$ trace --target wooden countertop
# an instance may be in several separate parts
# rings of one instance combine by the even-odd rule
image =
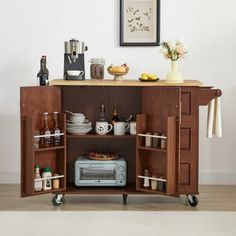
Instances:
[[[179,86],[183,87],[190,86],[201,87],[202,85],[203,84],[199,81],[195,80],[185,80],[184,83],[165,83],[165,81],[164,80],[160,80],[156,82],[142,82],[138,80],[125,80],[121,81],[107,80],[106,79],[102,80],[96,80],[88,79],[80,81],[78,80],[76,81],[59,79],[55,79],[55,80],[50,81],[50,85],[61,86]]]

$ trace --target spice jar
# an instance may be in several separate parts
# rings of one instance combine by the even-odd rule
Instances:
[[[91,79],[103,79],[104,77],[104,70],[105,60],[102,58],[91,58],[90,63],[91,63],[90,68],[90,73]]]
[[[150,180],[148,178],[144,178],[144,182],[143,185],[146,189],[147,188],[150,186]],[[144,171],[144,175],[145,177],[149,177],[149,172],[146,168]]]
[[[150,136],[146,136],[145,139],[145,146],[147,147],[151,147],[152,145],[152,138]],[[151,133],[149,132],[147,132],[146,135],[151,135]]]
[[[59,178],[55,178],[54,180],[53,178],[53,189],[59,189]],[[55,177],[59,176],[59,175],[55,173],[54,175],[53,173],[53,177]]]
[[[151,182],[151,189],[153,190],[157,190],[158,185],[158,181],[154,179],[152,179]],[[157,176],[156,175],[152,175],[152,178],[157,178]]]
[[[158,137],[153,137],[152,140],[152,147],[154,148],[158,148],[159,144],[158,146]],[[153,133],[154,136],[159,136],[159,133]]]
[[[164,192],[165,190],[165,182],[163,181],[158,181],[158,189],[160,192]],[[162,176],[160,176],[159,179],[164,179],[164,177]]]
[[[161,138],[161,149],[165,149],[166,147],[167,139],[165,138]],[[166,134],[163,134],[161,135],[166,137]]]

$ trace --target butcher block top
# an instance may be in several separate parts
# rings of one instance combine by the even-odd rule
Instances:
[[[166,83],[165,80],[161,80],[154,82],[144,82],[137,80],[126,80],[118,81],[103,79],[105,80],[94,80],[90,79],[82,80],[70,80],[56,79],[51,81],[50,80],[50,85],[61,86],[173,86],[188,87],[190,86],[199,87],[203,86],[201,82],[196,80],[185,80],[184,83]]]

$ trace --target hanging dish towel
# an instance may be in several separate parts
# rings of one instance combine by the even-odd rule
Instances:
[[[222,137],[222,127],[221,110],[221,106],[220,97],[218,97],[214,99],[208,104],[208,111],[207,128],[207,136],[208,138],[212,138],[213,136],[220,137],[218,138]]]

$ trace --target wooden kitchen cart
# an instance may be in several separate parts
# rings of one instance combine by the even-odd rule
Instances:
[[[197,206],[198,182],[198,175],[199,123],[199,106],[206,105],[213,99],[221,95],[221,90],[202,86],[201,82],[188,80],[180,84],[167,84],[163,81],[153,82],[125,81],[116,81],[108,80],[96,81],[92,80],[76,81],[55,80],[50,83],[50,86],[22,87],[20,95],[21,121],[21,197],[50,193],[55,194],[52,201],[55,206],[62,203],[64,194],[123,194],[123,204],[126,204],[128,194],[159,194],[178,197],[182,194],[186,194],[191,206]],[[74,182],[74,162],[78,156],[85,155],[94,150],[100,152],[105,151],[118,153],[126,158],[128,168],[127,173],[127,185],[123,187],[75,187]],[[136,115],[137,125],[137,135],[131,135],[115,136],[111,134],[102,136],[91,133],[84,135],[76,135],[66,134],[66,110],[84,113],[92,123],[94,128],[101,104],[105,104],[106,112],[106,118],[110,121],[113,110],[117,109],[120,117],[127,118],[131,114]],[[53,112],[56,111],[62,113],[60,120],[60,127],[62,134],[62,142],[61,146],[34,149],[35,131],[39,129],[40,123],[39,117],[44,112]],[[34,192],[34,167],[37,163],[42,167],[50,166],[60,176],[60,189],[52,190],[38,192]],[[164,177],[165,186],[164,190],[159,192],[143,187],[143,173],[145,169]],[[166,134],[167,145],[165,149],[145,147],[144,142],[146,132]]]

